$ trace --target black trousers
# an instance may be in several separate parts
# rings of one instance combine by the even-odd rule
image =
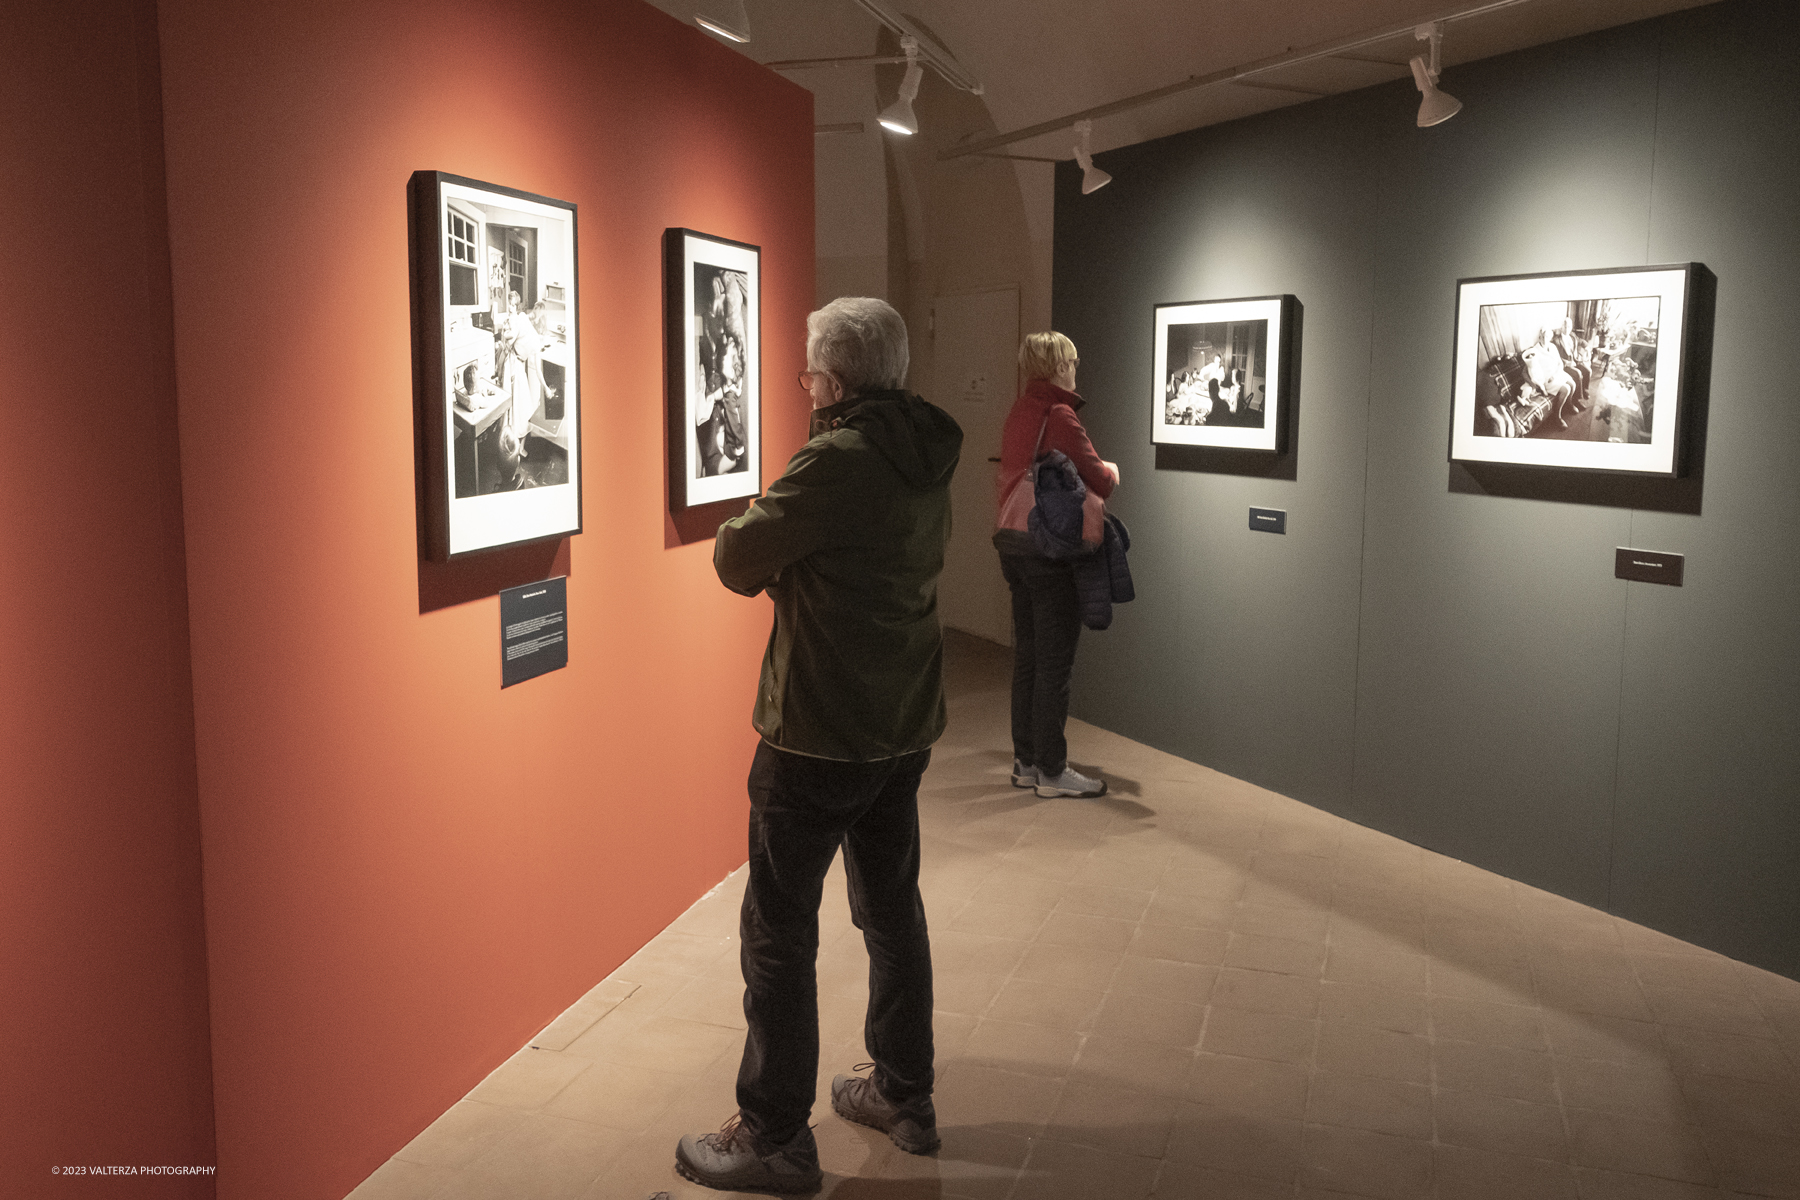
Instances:
[[[1069,702],[1071,672],[1081,625],[1073,571],[1069,564],[1034,556],[1000,554],[1002,570],[1011,592],[1014,644],[1011,720],[1014,757],[1048,775],[1060,774],[1066,766],[1067,746],[1064,732]]]
[[[783,1143],[807,1125],[816,1089],[819,1052],[817,985],[818,914],[825,875],[841,845],[844,854],[852,919],[863,932],[870,963],[865,1042],[879,1093],[898,1105],[931,1094],[933,1078],[932,968],[926,918],[918,886],[920,855],[917,792],[930,750],[867,764],[818,759],[779,750],[759,743],[749,778],[749,879],[741,913],[741,962],[745,983],[746,1042],[736,1088],[744,1126],[767,1141]]]

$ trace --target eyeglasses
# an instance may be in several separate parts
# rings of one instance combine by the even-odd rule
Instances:
[[[798,378],[799,384],[802,390],[810,394],[815,380],[821,377],[830,377],[830,373],[826,371],[813,371],[807,370],[799,373]]]

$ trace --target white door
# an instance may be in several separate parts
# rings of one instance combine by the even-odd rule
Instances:
[[[1019,290],[1012,287],[934,298],[934,333],[935,385],[931,398],[954,416],[965,431],[961,459],[952,486],[953,532],[939,589],[939,615],[945,625],[1006,645],[1011,645],[1010,600],[991,541],[996,519],[995,477],[1002,425],[1017,394],[1017,356],[1019,340]]]

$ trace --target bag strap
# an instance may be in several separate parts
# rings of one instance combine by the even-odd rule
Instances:
[[[1040,428],[1031,462],[1035,465],[1042,453],[1043,443],[1046,433],[1049,413],[1047,411]]]

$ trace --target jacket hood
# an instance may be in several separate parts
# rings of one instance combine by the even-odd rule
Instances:
[[[887,460],[910,486],[921,489],[946,484],[959,459],[963,432],[953,416],[911,393],[898,390],[866,393],[813,413],[813,432],[845,427],[858,433]]]

